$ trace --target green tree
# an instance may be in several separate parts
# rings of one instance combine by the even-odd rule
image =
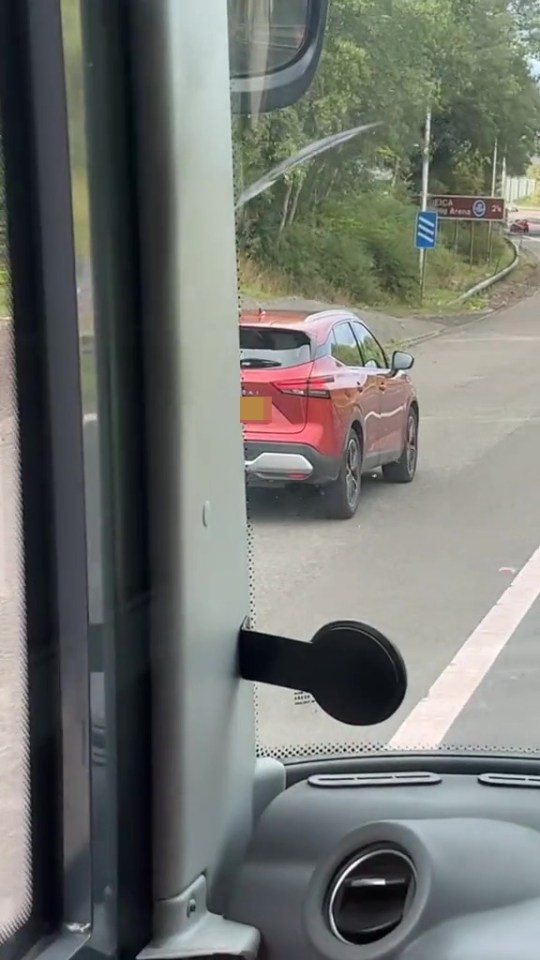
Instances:
[[[297,105],[267,116],[235,120],[236,166],[240,190],[312,141],[372,121],[379,126],[342,147],[296,168],[243,208],[238,224],[239,245],[247,255],[286,272],[293,282],[301,276],[309,286],[333,275],[336,289],[370,293],[400,290],[410,297],[415,275],[410,238],[414,210],[410,199],[419,190],[424,119],[428,105],[432,111],[431,184],[435,192],[482,192],[490,187],[492,151],[496,138],[511,174],[523,173],[536,149],[540,121],[540,92],[529,67],[539,21],[538,0],[516,0],[509,8],[507,0],[332,0],[325,47],[317,75],[307,95]]]

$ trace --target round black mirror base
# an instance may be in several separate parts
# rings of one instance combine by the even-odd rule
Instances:
[[[395,714],[403,701],[407,687],[407,676],[405,664],[398,649],[378,630],[361,622],[344,620],[332,622],[320,628],[309,643],[251,630],[242,626],[239,636],[239,674],[245,679],[309,693],[326,713],[333,718],[349,725],[368,726],[383,722]]]

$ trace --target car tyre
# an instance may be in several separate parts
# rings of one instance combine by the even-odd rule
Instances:
[[[337,479],[324,487],[325,505],[327,514],[330,518],[343,520],[350,519],[356,514],[360,499],[362,472],[362,448],[360,438],[353,429],[347,437],[339,474]]]
[[[406,441],[400,458],[396,461],[383,466],[382,471],[385,481],[393,483],[411,483],[416,473],[418,454],[418,432],[419,420],[417,411],[413,408],[410,408],[407,420]]]

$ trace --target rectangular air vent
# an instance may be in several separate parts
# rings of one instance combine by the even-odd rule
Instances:
[[[348,788],[392,786],[420,786],[440,783],[442,779],[437,773],[421,772],[406,772],[386,773],[318,775],[308,778],[308,785],[319,788]]]
[[[540,776],[530,775],[504,774],[483,774],[478,777],[479,783],[489,786],[512,787],[540,788]]]

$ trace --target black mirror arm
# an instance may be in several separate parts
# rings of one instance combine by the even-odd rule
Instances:
[[[356,621],[336,621],[323,626],[308,643],[276,635],[250,630],[245,623],[239,631],[238,656],[239,675],[244,679],[309,693],[327,714],[340,721],[352,725],[370,725],[381,722],[392,716],[402,703],[407,687],[406,668],[399,652],[388,639],[372,627]]]

